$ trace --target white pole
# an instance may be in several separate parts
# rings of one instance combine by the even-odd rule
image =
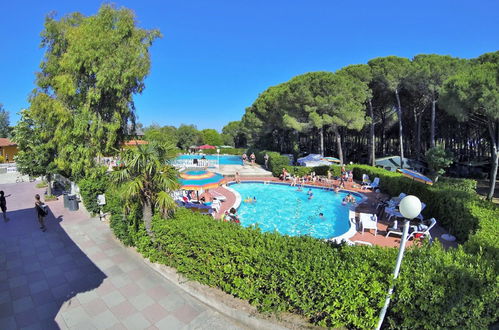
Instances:
[[[400,268],[404,253],[408,234],[409,226],[409,220],[405,219],[403,230],[403,232],[398,255],[394,271],[393,273],[394,279],[397,279],[400,271]],[[394,287],[393,283],[390,287],[386,298],[384,307],[381,311],[378,324],[376,330],[380,330],[384,320],[390,302]]]

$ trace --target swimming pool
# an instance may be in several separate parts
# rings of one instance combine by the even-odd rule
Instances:
[[[240,156],[230,155],[205,155],[204,157],[209,160],[220,160],[220,165],[244,165]],[[186,160],[201,159],[202,155],[181,155],[177,157],[176,158],[176,159],[181,160]]]
[[[241,202],[238,211],[242,226],[248,227],[257,224],[262,231],[267,232],[276,231],[284,235],[295,236],[308,235],[321,239],[326,239],[340,236],[348,232],[350,228],[349,215],[349,206],[342,205],[342,201],[348,192],[335,193],[331,191],[318,188],[304,188],[303,191],[297,191],[297,188],[287,185],[255,183],[230,184],[231,188],[240,194]],[[257,199],[256,203],[247,203],[243,201],[248,197]],[[309,201],[307,193],[309,189],[313,191],[313,198]],[[361,195],[353,194],[358,204],[362,199]],[[319,216],[320,212],[325,216],[322,220]]]

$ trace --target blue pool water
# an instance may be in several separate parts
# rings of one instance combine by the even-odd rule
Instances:
[[[243,165],[242,160],[240,156],[230,155],[205,155],[204,157],[209,160],[217,160],[220,156],[219,160],[221,165]],[[181,155],[176,158],[177,159],[199,159],[203,156],[201,155]]]
[[[323,239],[340,236],[348,231],[350,227],[349,220],[349,206],[342,205],[342,200],[348,194],[344,192],[336,193],[322,189],[312,188],[313,198],[309,201],[307,193],[309,189],[305,187],[300,193],[295,186],[255,183],[242,183],[229,186],[240,194],[242,200],[238,212],[242,225],[247,227],[257,224],[264,232],[275,231],[285,235],[294,236],[309,235],[316,238]],[[257,203],[247,203],[243,201],[248,197],[256,197]],[[362,198],[357,195],[353,195],[359,203]],[[319,213],[324,213],[324,219],[320,219]]]

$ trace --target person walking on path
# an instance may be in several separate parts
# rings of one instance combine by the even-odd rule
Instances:
[[[46,205],[40,200],[40,195],[36,193],[35,198],[35,207],[37,214],[38,221],[40,225],[40,229],[44,232],[46,231],[46,228],[44,223],[45,217],[48,213],[46,209]]]
[[[4,191],[0,191],[0,209],[2,210],[3,216],[5,222],[8,222],[9,220],[6,214],[7,209],[6,204],[6,197],[8,197],[11,195],[5,196],[4,195]]]

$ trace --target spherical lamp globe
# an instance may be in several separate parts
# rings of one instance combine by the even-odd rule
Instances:
[[[403,198],[400,203],[399,206],[400,213],[406,218],[408,219],[412,219],[416,217],[420,214],[422,208],[421,201],[416,196],[410,195]]]

